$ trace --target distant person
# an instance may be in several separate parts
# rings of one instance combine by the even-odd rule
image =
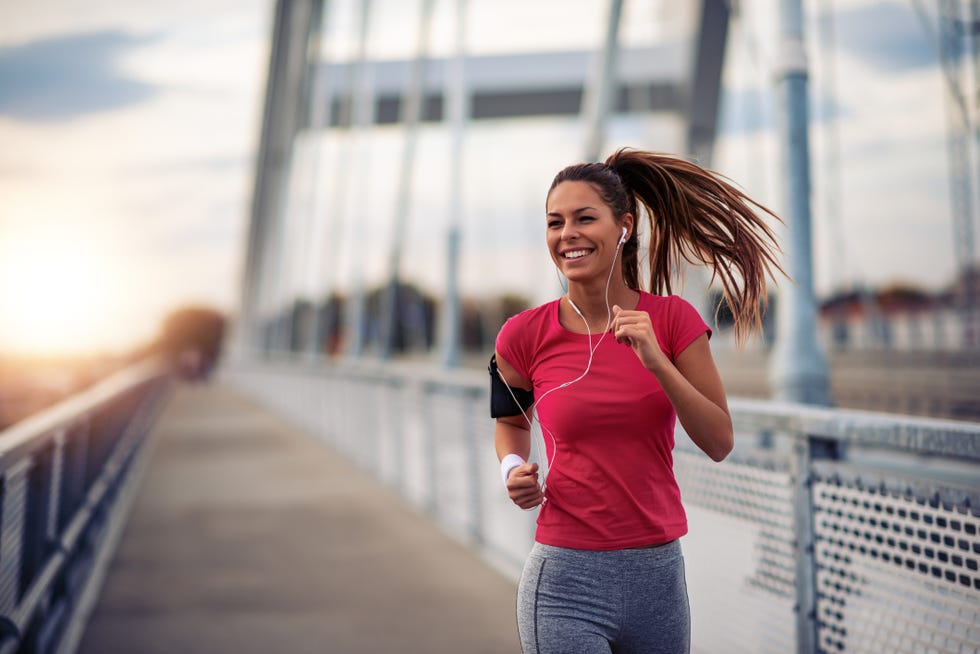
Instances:
[[[568,281],[567,295],[509,318],[499,332],[491,365],[495,444],[509,498],[523,510],[540,506],[534,543],[519,584],[517,618],[524,654],[689,652],[690,615],[680,537],[687,533],[686,517],[672,469],[675,415],[696,445],[715,461],[722,461],[734,447],[733,430],[724,389],[709,348],[710,329],[689,302],[671,294],[671,279],[685,259],[708,266],[722,283],[739,342],[759,327],[768,274],[778,268],[774,235],[756,211],[768,212],[714,173],[675,157],[624,148],[602,162],[565,167],[554,179],[546,199],[546,242],[553,262]],[[540,478],[538,462],[529,463],[531,419],[540,420],[548,464],[547,480]],[[649,230],[650,290],[640,290],[638,255],[642,215]]]

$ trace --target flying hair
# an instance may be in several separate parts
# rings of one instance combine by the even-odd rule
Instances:
[[[569,296],[569,304],[584,322],[588,336],[588,360],[581,374],[544,392],[526,409],[497,368],[496,373],[530,428],[536,408],[545,397],[580,381],[590,372],[595,354],[608,333],[612,318],[609,300],[609,288],[619,256],[624,282],[631,288],[639,289],[639,244],[640,208],[646,214],[650,229],[649,253],[650,269],[649,290],[654,293],[671,295],[672,282],[679,272],[682,260],[711,268],[713,278],[721,279],[725,298],[734,315],[736,342],[742,345],[749,335],[761,328],[761,318],[767,302],[766,285],[774,270],[786,275],[777,260],[779,250],[774,233],[759,212],[780,220],[773,212],[752,200],[723,176],[691,162],[668,155],[625,148],[613,153],[605,162],[570,165],[555,176],[548,193],[565,181],[581,181],[590,184],[609,207],[618,223],[627,213],[635,217],[632,233],[623,226],[605,288],[607,322],[594,343],[592,327]],[[551,438],[553,446],[545,473],[552,468],[557,451],[557,439],[551,429],[540,421],[542,432]],[[546,487],[546,474],[541,484],[542,493]]]
[[[767,304],[767,279],[773,279],[775,271],[785,274],[777,259],[779,251],[775,235],[761,214],[780,220],[775,213],[750,198],[725,177],[691,162],[671,155],[624,148],[612,154],[602,163],[575,164],[564,169],[556,175],[548,192],[564,181],[585,181],[593,187],[618,219],[630,212],[639,226],[641,208],[650,226],[649,252],[650,272],[648,291],[670,295],[683,261],[706,266],[721,282],[725,299],[733,313],[736,341],[742,345],[750,334],[761,329],[761,319]],[[622,268],[625,283],[632,288],[639,288],[638,227],[623,245]]]

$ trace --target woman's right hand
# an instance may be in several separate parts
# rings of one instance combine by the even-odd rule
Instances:
[[[538,463],[526,463],[512,468],[507,478],[506,487],[510,498],[516,505],[525,510],[531,509],[541,504],[545,498],[538,480]]]

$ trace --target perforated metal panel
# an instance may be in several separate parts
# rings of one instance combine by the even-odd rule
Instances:
[[[732,460],[719,465],[699,452],[674,450],[674,470],[689,517],[690,534],[683,541],[693,621],[692,648],[693,652],[762,653],[782,654],[795,649],[795,573],[792,478],[785,465],[777,460],[742,461]]]
[[[978,534],[980,519],[966,508],[943,503],[936,497],[891,494],[877,487],[864,487],[859,480],[822,472],[813,486],[816,547],[819,635],[820,647],[831,652],[980,652],[980,540]]]

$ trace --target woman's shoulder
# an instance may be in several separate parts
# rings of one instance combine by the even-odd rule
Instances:
[[[683,300],[679,296],[671,295],[660,295],[651,293],[643,290],[639,290],[640,296],[637,306],[649,312],[658,312],[670,309],[676,301],[675,298]]]
[[[526,309],[506,319],[498,335],[498,342],[501,337],[506,338],[511,335],[526,335],[538,332],[541,328],[547,328],[551,322],[557,300],[552,300],[536,307]]]
[[[510,323],[529,324],[548,320],[555,308],[555,305],[558,300],[552,300],[538,306],[526,309],[508,318],[504,323]]]
[[[699,311],[691,302],[679,295],[657,295],[641,291],[641,297],[638,307],[641,307],[649,313],[656,324],[695,324],[700,328],[705,322]]]
[[[691,303],[680,295],[658,295],[640,289],[640,298],[638,306],[648,310],[652,309],[669,310],[673,310],[680,307],[682,308],[693,307]]]
[[[650,313],[654,328],[662,342],[669,350],[672,360],[696,338],[702,334],[707,333],[710,339],[712,330],[694,305],[686,299],[678,295],[659,296],[646,293],[639,303]]]

